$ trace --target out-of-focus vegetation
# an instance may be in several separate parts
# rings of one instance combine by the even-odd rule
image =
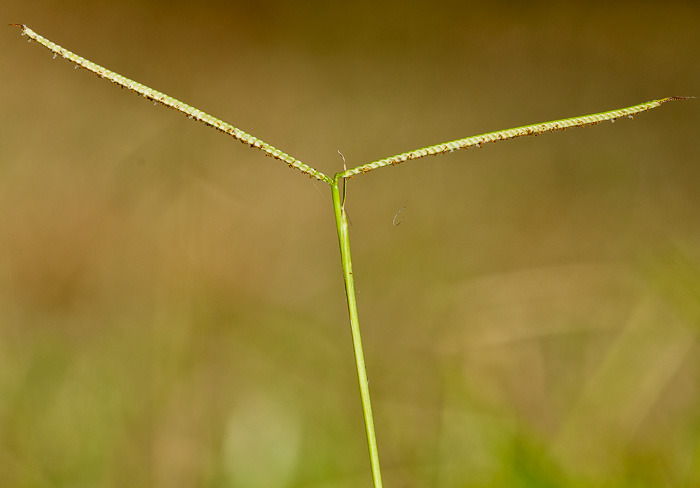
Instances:
[[[370,478],[328,188],[182,116],[129,95],[26,42],[10,27],[2,31],[0,163],[0,486],[143,487],[369,487]],[[700,368],[697,339],[700,325],[700,182],[699,105],[693,101],[673,103],[629,121],[505,143],[382,169],[349,182],[348,197],[358,299],[386,487],[692,486],[700,484]],[[670,95],[700,95],[700,9],[696,2],[543,3],[391,2],[110,3],[9,1],[2,7],[3,20],[23,23],[74,52],[218,116],[330,174],[342,167],[339,148],[351,166],[409,149],[490,130],[621,107]],[[403,206],[401,225],[391,222]]]

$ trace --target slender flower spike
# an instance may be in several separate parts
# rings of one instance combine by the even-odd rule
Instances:
[[[22,28],[22,34],[35,41],[53,52],[55,57],[60,56],[76,64],[76,68],[80,67],[86,69],[99,77],[104,78],[121,87],[126,88],[150,100],[176,110],[189,117],[227,134],[243,143],[261,150],[269,156],[282,161],[308,175],[331,184],[331,179],[321,172],[314,169],[282,151],[247,133],[217,118],[167,95],[116,73],[75,54],[43,37],[24,25],[20,24],[9,24]]]
[[[323,173],[257,138],[221,120],[165,94],[116,73],[73,53],[38,34],[23,24],[9,24],[22,29],[22,33],[53,52],[54,59],[59,55],[64,58],[100,77],[149,99],[178,111],[213,128],[225,133],[245,144],[263,151],[269,156],[282,161],[309,176],[333,185],[333,179]],[[607,120],[614,122],[617,118],[626,117],[632,118],[636,114],[655,108],[668,101],[685,99],[690,97],[669,97],[647,102],[630,107],[582,116],[529,125],[487,133],[417,149],[361,165],[336,174],[338,178],[351,178],[356,175],[367,173],[375,169],[431,155],[436,155],[476,146],[481,147],[484,143],[501,141],[527,135],[535,135],[575,127],[591,126]]]
[[[467,149],[471,147],[481,147],[486,143],[502,141],[528,135],[534,135],[577,127],[591,126],[607,120],[614,122],[617,118],[624,117],[633,118],[633,115],[655,108],[668,101],[685,99],[691,97],[668,97],[663,99],[651,101],[625,108],[594,114],[529,125],[482,134],[414,150],[365,164],[341,173],[346,178],[359,174],[363,174],[378,168],[389,165],[395,165],[409,160],[418,159],[426,156],[442,154],[460,149]]]

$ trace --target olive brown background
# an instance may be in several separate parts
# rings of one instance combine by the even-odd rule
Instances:
[[[27,42],[16,28],[2,27],[0,37],[0,486],[97,487],[369,487],[370,479],[329,188],[217,132],[121,90]],[[700,484],[700,218],[700,104],[691,100],[671,103],[631,120],[512,141],[384,168],[348,182],[348,204],[361,321],[386,487],[696,486]],[[232,123],[330,175],[343,168],[338,149],[353,166],[411,149],[497,129],[617,108],[667,96],[700,95],[700,6],[695,2],[319,2],[8,1],[0,7],[2,23],[23,23],[71,51]]]

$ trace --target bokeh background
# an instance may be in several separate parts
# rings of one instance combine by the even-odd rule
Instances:
[[[357,487],[371,484],[329,189],[263,154],[77,69],[6,26],[0,36],[0,487]],[[349,182],[348,203],[361,321],[386,487],[700,486],[700,101],[672,102],[629,121],[522,139],[379,170]],[[700,95],[700,7],[696,1],[535,2],[324,2],[3,1],[1,22],[23,23],[71,51],[222,118],[329,174],[342,170],[339,149],[352,166],[414,148],[502,128],[607,110],[672,95]]]

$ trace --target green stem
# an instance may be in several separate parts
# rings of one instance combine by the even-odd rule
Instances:
[[[377,444],[371,405],[369,389],[361,338],[354,286],[349,239],[347,215],[344,208],[345,191],[341,197],[339,183],[342,178],[340,174],[336,174],[331,185],[335,217],[338,235],[349,314],[356,366],[360,391],[372,472],[374,488],[382,488],[382,483]]]

